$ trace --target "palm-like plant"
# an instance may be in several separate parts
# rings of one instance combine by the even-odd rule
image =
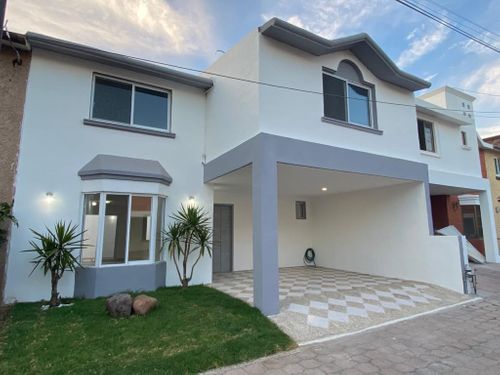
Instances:
[[[194,268],[202,257],[207,253],[211,257],[211,240],[212,234],[210,224],[210,217],[202,208],[191,206],[185,207],[181,204],[181,209],[170,217],[175,221],[168,226],[167,231],[163,232],[164,236],[163,240],[167,247],[169,256],[174,262],[182,287],[186,288],[191,280],[193,275]],[[193,257],[197,257],[192,262],[190,271],[188,274],[188,260]]]
[[[76,250],[81,250],[86,246],[83,237],[84,232],[78,231],[78,226],[61,221],[57,222],[53,230],[47,228],[47,233],[43,234],[32,229],[30,229],[34,236],[34,240],[30,241],[31,248],[24,252],[36,252],[35,258],[30,262],[35,265],[30,275],[39,267],[42,269],[45,275],[50,272],[51,276],[51,296],[49,306],[54,307],[60,305],[60,300],[58,290],[58,283],[65,271],[74,271],[77,266],[81,266],[77,259],[72,253]]]
[[[13,204],[10,204],[6,202],[0,202],[0,225],[1,225],[5,222],[9,221],[13,223],[15,225],[17,225],[17,221],[13,214],[12,213],[12,208]],[[7,232],[4,228],[0,228],[0,245],[5,242],[7,236]]]

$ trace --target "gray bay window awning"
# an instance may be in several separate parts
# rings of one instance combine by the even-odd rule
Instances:
[[[78,174],[82,180],[107,179],[129,180],[161,183],[167,186],[171,184],[172,178],[158,161],[125,157],[119,156],[99,154],[79,170]]]

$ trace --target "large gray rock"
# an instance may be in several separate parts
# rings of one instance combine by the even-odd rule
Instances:
[[[135,297],[133,303],[133,309],[135,314],[140,315],[145,315],[150,311],[156,307],[158,303],[157,299],[143,294],[142,294]]]
[[[132,312],[132,305],[133,301],[131,295],[124,293],[119,293],[121,294],[116,294],[110,297],[106,301],[106,308],[109,313],[112,317],[129,317]]]

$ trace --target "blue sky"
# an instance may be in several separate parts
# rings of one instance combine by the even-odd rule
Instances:
[[[217,50],[227,50],[245,35],[274,15],[328,38],[333,38],[363,32],[369,33],[394,61],[403,69],[431,81],[434,88],[445,85],[499,95],[493,96],[474,94],[477,98],[474,106],[477,111],[500,111],[500,55],[483,47],[405,7],[393,0],[218,0],[46,0],[42,1],[22,0],[7,0],[8,29],[19,32],[33,31],[113,51],[191,67],[204,69],[217,58]],[[500,0],[432,0],[500,35]],[[500,114],[493,115],[477,114],[477,127],[482,135],[500,134]],[[484,33],[483,37],[500,47],[500,36]],[[425,5],[436,7],[425,0],[415,0]]]

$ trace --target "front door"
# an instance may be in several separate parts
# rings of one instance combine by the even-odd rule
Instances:
[[[216,204],[214,205],[213,226],[213,273],[222,272],[232,272],[233,250],[233,205]]]

